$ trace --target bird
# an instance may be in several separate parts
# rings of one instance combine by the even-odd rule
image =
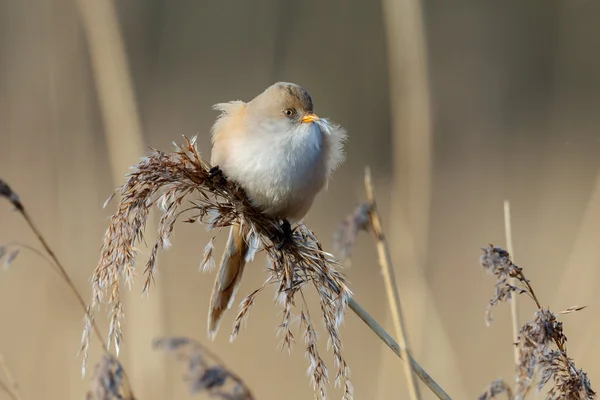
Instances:
[[[302,86],[287,82],[276,82],[247,103],[239,100],[215,104],[212,108],[220,112],[211,130],[211,165],[227,178],[241,186],[252,204],[268,216],[282,220],[284,229],[291,233],[290,224],[298,224],[309,211],[317,194],[327,188],[331,174],[342,164],[345,158],[344,150],[347,134],[344,128],[314,114],[312,97]],[[230,308],[242,278],[249,252],[249,246],[245,239],[244,228],[237,222],[232,224],[214,284],[209,305],[208,334],[214,339],[224,312]]]

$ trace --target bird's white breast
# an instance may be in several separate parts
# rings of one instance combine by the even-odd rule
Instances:
[[[287,124],[273,123],[269,126],[256,126],[256,131],[230,139],[226,161],[221,167],[225,174],[242,185],[252,200],[268,214],[297,221],[303,217],[311,206],[315,196],[325,185],[327,178],[327,148],[323,131],[315,124],[300,124],[297,128],[286,132]]]

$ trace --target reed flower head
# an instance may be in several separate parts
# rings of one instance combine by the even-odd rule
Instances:
[[[576,368],[572,359],[568,357],[566,346],[567,339],[563,331],[563,326],[554,313],[541,305],[528,279],[526,279],[522,269],[513,263],[508,252],[501,248],[490,245],[484,249],[479,263],[488,271],[496,277],[495,294],[486,311],[486,322],[491,322],[491,308],[502,302],[508,301],[515,294],[527,294],[535,303],[538,309],[531,320],[527,322],[521,327],[516,344],[519,356],[516,368],[516,382],[514,396],[506,383],[495,381],[479,399],[491,399],[502,392],[508,393],[509,399],[521,400],[525,398],[533,384],[536,373],[539,373],[538,391],[540,391],[552,380],[553,386],[547,391],[546,400],[566,399],[571,400],[596,400],[596,395],[585,372]],[[569,308],[565,313],[574,312],[586,308],[577,306]],[[510,285],[509,278],[514,278],[518,286]]]
[[[155,349],[161,349],[175,355],[179,361],[185,363],[186,367],[186,372],[184,378],[189,384],[190,393],[193,395],[201,393],[207,393],[210,398],[225,400],[253,400],[254,398],[250,391],[241,378],[228,369],[216,356],[200,343],[192,339],[184,337],[167,337],[156,339],[153,344]]]
[[[86,400],[134,400],[127,386],[124,377],[124,369],[118,360],[110,354],[105,354],[97,365],[91,381],[91,387],[86,396]]]
[[[334,242],[335,246],[340,253],[340,258],[349,264],[351,260],[351,253],[358,237],[359,231],[368,231],[370,226],[370,213],[372,208],[372,204],[364,203],[357,206],[353,212],[344,219],[334,234]]]
[[[148,290],[154,278],[158,252],[170,244],[169,240],[177,220],[184,214],[188,215],[186,222],[200,221],[206,224],[209,230],[230,226],[235,222],[246,225],[249,229],[247,241],[255,245],[260,243],[269,261],[268,276],[264,285],[251,293],[241,302],[231,335],[232,341],[239,332],[241,324],[247,317],[256,296],[269,284],[274,285],[283,309],[283,317],[280,328],[285,346],[290,347],[293,341],[291,323],[298,293],[306,342],[306,351],[310,361],[310,369],[315,390],[319,398],[326,398],[327,368],[318,353],[315,341],[311,339],[315,333],[303,295],[303,288],[311,284],[318,293],[322,316],[329,338],[337,369],[336,382],[344,386],[344,399],[352,399],[352,386],[349,379],[349,369],[342,355],[342,343],[339,330],[351,292],[347,286],[345,278],[337,269],[338,264],[331,254],[324,251],[313,232],[302,224],[293,230],[292,241],[280,249],[274,238],[281,237],[279,222],[252,206],[241,187],[219,175],[210,174],[211,166],[201,158],[193,139],[180,146],[174,143],[174,151],[170,154],[154,150],[133,167],[120,191],[120,200],[105,235],[99,262],[92,277],[93,293],[91,309],[96,310],[102,302],[108,304],[110,311],[109,345],[114,342],[117,353],[122,337],[121,324],[123,309],[120,297],[123,285],[130,285],[133,279],[137,255],[136,245],[144,240],[144,232],[151,209],[158,205],[162,211],[158,227],[158,235],[146,264],[144,292]],[[202,266],[209,271],[212,264],[212,240],[205,248]],[[86,325],[83,341],[84,355],[89,343],[90,324]]]

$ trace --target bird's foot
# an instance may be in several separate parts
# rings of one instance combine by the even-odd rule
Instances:
[[[213,167],[208,171],[209,173],[209,178],[212,179],[220,175],[221,176],[224,174],[218,165]]]
[[[224,184],[228,181],[227,180],[222,170],[221,170],[219,166],[213,166],[208,172],[208,177],[213,183],[218,184]]]
[[[292,243],[293,239],[293,234],[290,223],[287,219],[283,219],[282,223],[275,237],[276,247],[277,250],[282,250]]]

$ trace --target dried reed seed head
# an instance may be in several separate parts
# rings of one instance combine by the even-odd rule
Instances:
[[[515,295],[527,293],[527,289],[518,287],[511,284],[511,278],[516,278],[523,283],[525,279],[522,274],[522,269],[513,263],[508,252],[502,248],[496,247],[490,244],[488,247],[482,249],[483,253],[480,258],[480,264],[488,273],[493,274],[496,278],[495,291],[495,295],[489,302],[485,315],[486,324],[489,326],[493,320],[492,315],[492,309],[501,302],[509,301]]]
[[[217,237],[213,237],[208,243],[205,247],[204,252],[200,266],[200,270],[203,272],[211,272],[215,269],[216,265],[213,256],[214,246],[214,242]]]
[[[489,400],[496,399],[500,395],[505,394],[508,400],[512,400],[513,397],[511,388],[508,385],[503,379],[499,379],[494,381],[486,388],[485,392],[481,394],[478,398],[478,400]]]
[[[366,203],[358,205],[353,212],[344,219],[334,234],[334,246],[340,253],[340,259],[346,262],[350,262],[351,253],[360,231],[368,231],[369,227],[370,215],[372,207],[371,205]]]
[[[204,390],[210,391],[217,388],[223,387],[228,377],[228,373],[219,366],[214,366],[205,369],[202,374],[201,373],[197,379],[192,379],[191,388],[191,393],[199,393]]]
[[[97,365],[93,376],[91,380],[91,387],[86,396],[86,400],[133,400],[131,393],[124,385],[124,371],[118,360],[109,354],[105,354]]]
[[[516,265],[511,261],[510,254],[505,250],[499,247],[496,247],[490,244],[488,247],[482,248],[483,253],[480,258],[480,264],[489,272],[497,276],[500,275],[505,275],[516,278],[521,271],[521,268]]]
[[[253,398],[249,389],[241,379],[227,368],[205,347],[199,342],[186,337],[168,337],[155,340],[153,346],[156,349],[162,349],[170,353],[174,353],[179,361],[186,363],[186,369],[185,380],[189,382],[190,394],[196,394],[205,393],[211,398],[233,400],[252,400]]]
[[[573,361],[567,355],[565,345],[567,339],[563,331],[563,325],[549,309],[541,307],[529,282],[525,277],[521,268],[515,265],[510,259],[510,255],[503,249],[491,245],[486,248],[482,249],[484,253],[480,260],[481,265],[489,272],[496,276],[496,292],[488,307],[488,317],[490,309],[498,303],[509,299],[516,292],[529,294],[539,308],[534,315],[533,319],[524,324],[519,331],[517,347],[519,358],[516,381],[515,394],[515,399],[524,399],[532,385],[535,374],[539,371],[540,379],[538,385],[538,390],[542,389],[551,379],[554,384],[549,390],[546,398],[550,400],[566,399],[570,400],[587,399],[596,399],[595,393],[591,388],[590,382],[586,374],[581,370],[576,368]],[[491,399],[498,390],[508,389],[507,385],[496,380],[479,399]],[[509,278],[515,278],[524,288],[512,286],[509,282]],[[570,307],[566,312],[574,312],[585,307]]]
[[[581,370],[576,368],[574,362],[559,350],[553,350],[542,354],[539,359],[540,373],[541,377],[538,387],[540,391],[551,379],[555,385],[548,391],[547,398],[552,400],[556,399],[581,400],[591,400],[596,398],[596,393],[592,390],[591,385],[586,373]]]
[[[120,189],[121,198],[106,233],[99,263],[93,275],[93,309],[97,309],[100,303],[107,302],[110,307],[110,321],[109,338],[118,348],[122,334],[120,323],[123,311],[120,299],[121,283],[130,284],[133,278],[137,252],[136,245],[144,240],[144,232],[149,212],[154,205],[160,205],[163,213],[158,226],[158,235],[145,268],[146,281],[145,290],[149,288],[155,272],[158,251],[168,245],[175,223],[183,213],[192,213],[186,221],[200,221],[206,223],[209,229],[228,227],[235,222],[242,222],[249,227],[249,239],[255,247],[263,249],[269,261],[269,276],[266,282],[274,284],[278,295],[285,299],[283,303],[285,319],[291,318],[295,304],[294,299],[307,284],[314,286],[318,294],[323,319],[332,347],[335,362],[338,372],[336,382],[344,385],[345,399],[352,399],[352,393],[348,367],[342,356],[339,330],[350,293],[345,278],[336,268],[338,264],[331,254],[324,252],[315,235],[303,225],[299,225],[292,233],[292,239],[283,249],[279,249],[277,238],[282,237],[279,221],[267,216],[252,205],[242,188],[218,174],[211,173],[211,166],[202,159],[196,148],[195,138],[190,141],[186,139],[183,146],[175,145],[174,153],[168,154],[155,150],[134,166],[125,183]],[[246,318],[255,297],[261,290],[259,289],[243,301],[232,332],[232,339],[238,334],[242,321]],[[212,257],[212,246],[210,242],[205,249],[202,265],[209,265]],[[328,381],[325,373],[319,368],[313,370],[314,381]],[[291,338],[291,324],[284,320],[283,327],[284,337]],[[195,198],[188,207],[182,208],[183,201],[193,194]]]
[[[518,380],[517,393],[525,393],[531,384],[537,368],[540,372],[541,377],[537,388],[541,390],[551,378],[555,384],[550,391],[567,397],[584,390],[591,395],[594,393],[588,383],[577,386],[573,382],[580,381],[583,376],[587,377],[581,370],[577,370],[572,360],[568,358],[564,345],[567,339],[563,331],[562,324],[549,309],[541,309],[536,312],[533,319],[525,324],[520,330],[518,346],[520,357],[518,368]],[[582,397],[586,399],[594,397]]]
[[[5,197],[17,210],[22,211],[24,209],[19,197],[10,187],[4,180],[0,179],[0,197]]]

